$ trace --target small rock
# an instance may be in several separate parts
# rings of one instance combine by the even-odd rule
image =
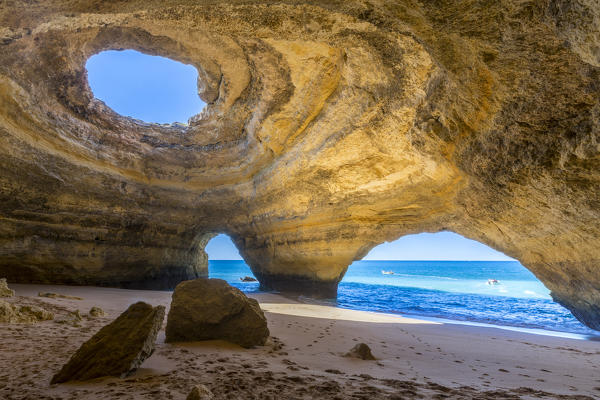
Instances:
[[[223,339],[244,347],[250,347],[264,344],[269,335],[266,319],[256,300],[248,298],[242,291],[229,285],[226,281],[218,279],[197,279],[180,283],[174,291],[166,328],[166,342],[178,342]]]
[[[61,370],[52,379],[51,384],[72,381],[82,381],[104,376],[114,376],[124,378],[133,372],[153,353],[158,332],[161,328],[165,312],[165,306],[153,307],[145,302],[139,302],[132,305],[113,322],[105,326],[89,340],[82,345]]]
[[[100,308],[95,306],[91,308],[89,312],[89,316],[92,317],[96,318],[99,317],[103,317],[107,314]]]
[[[39,297],[54,298],[59,298],[75,300],[83,300],[83,298],[74,296],[71,296],[54,293],[48,292],[39,292],[38,295]]]
[[[21,306],[13,304],[0,300],[0,322],[7,323],[34,323],[46,320],[51,320],[54,318],[54,314],[48,311],[36,306],[27,305]]]
[[[249,276],[244,276],[246,277],[240,278],[240,281],[245,282],[254,282],[258,281],[254,278]]]
[[[333,374],[343,374],[343,372],[337,369],[326,369],[325,372]]]
[[[65,324],[69,324],[75,326],[79,326],[79,324],[82,320],[82,318],[79,312],[79,310],[75,310],[68,313],[67,315],[55,320],[56,323]]]
[[[0,279],[0,297],[13,297],[15,294],[14,290],[10,289],[7,284],[7,282],[5,278],[1,278],[3,279]]]
[[[212,392],[204,385],[196,385],[192,390],[187,397],[186,400],[209,400],[214,398],[214,396]]]
[[[364,343],[360,343],[355,346],[347,353],[343,356],[347,357],[358,358],[364,360],[375,360],[376,358],[372,355],[370,347],[366,344]]]

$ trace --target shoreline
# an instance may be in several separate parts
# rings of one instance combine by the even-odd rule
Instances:
[[[486,322],[473,321],[423,315],[422,314],[400,313],[394,313],[344,307],[334,304],[325,300],[319,300],[301,296],[289,296],[276,291],[258,291],[244,292],[249,297],[264,295],[273,295],[281,297],[304,304],[309,304],[320,305],[347,310],[386,315],[394,317],[413,319],[440,323],[445,324],[479,327],[492,328],[529,334],[578,340],[595,341],[600,341],[600,331],[595,334],[586,334],[531,327],[508,325],[497,324]],[[120,289],[109,287],[65,285],[43,284],[11,284],[10,287],[28,286],[78,288],[88,288],[112,290],[127,290],[144,292],[173,293],[173,290],[151,290],[129,289]]]
[[[428,261],[389,261],[385,263],[362,260],[351,265],[339,286],[337,299],[319,300],[297,298],[308,303],[327,304],[350,309],[396,314],[428,319],[433,318],[459,323],[486,324],[496,326],[502,329],[521,329],[525,332],[550,335],[570,336],[584,339],[597,337],[598,333],[588,328],[575,318],[570,311],[553,301],[547,289],[528,271],[517,263],[504,262],[499,264],[516,264],[511,267],[497,266],[498,262],[481,266],[480,262],[446,261],[429,266]],[[212,261],[210,272],[211,277],[224,279],[241,289],[250,292],[258,292],[258,285],[237,282],[239,276],[251,275],[251,271],[243,261],[234,262],[226,260]],[[486,276],[500,278],[500,285],[488,285]],[[393,270],[397,274],[391,277],[380,274],[383,269]],[[429,274],[425,273],[428,267],[434,270]],[[437,264],[448,264],[452,267],[445,266]]]
[[[320,305],[349,310],[380,314],[404,318],[416,319],[426,321],[468,326],[493,328],[536,335],[574,339],[579,340],[600,341],[600,331],[595,334],[587,334],[523,326],[497,324],[488,322],[482,322],[471,320],[466,320],[429,316],[416,313],[396,313],[355,308],[343,307],[327,301],[308,298],[301,296],[296,297],[287,295],[274,291],[256,291],[245,294],[249,295],[254,294],[272,294],[277,295],[306,304]]]
[[[109,315],[101,319],[84,319],[79,327],[47,321],[32,325],[0,325],[0,383],[0,397],[9,399],[32,398],[75,398],[82,399],[111,398],[122,392],[122,398],[160,398],[185,399],[192,385],[203,383],[212,390],[217,399],[238,398],[290,398],[294,399],[331,398],[383,399],[395,395],[405,398],[448,395],[453,398],[477,398],[481,399],[514,398],[523,396],[571,399],[591,399],[600,395],[600,379],[596,372],[600,367],[600,350],[594,341],[540,335],[488,327],[465,325],[321,305],[307,304],[272,293],[250,293],[249,297],[257,299],[264,310],[274,343],[248,350],[222,341],[170,344],[164,343],[164,331],[160,332],[155,352],[134,375],[126,379],[108,378],[65,385],[48,385],[50,378],[80,345],[104,325],[114,319],[131,303],[142,300],[151,304],[169,307],[171,296],[169,291],[149,291],[75,286],[11,285],[17,293],[16,301],[32,301],[54,307],[59,314],[78,309],[84,316],[92,305],[101,307]],[[377,361],[364,361],[342,356],[360,341],[369,345]],[[43,291],[81,297],[84,300],[39,298],[36,293]]]

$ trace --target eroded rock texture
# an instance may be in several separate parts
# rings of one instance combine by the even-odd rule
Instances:
[[[600,192],[599,187],[600,48],[598,0],[372,1],[155,1],[101,2],[52,0],[40,2],[14,0],[0,4],[0,274],[11,280],[165,288],[207,274],[204,245],[217,232],[229,233],[263,286],[332,295],[347,266],[377,244],[411,233],[450,230],[483,242],[520,260],[552,290],[553,296],[589,326],[600,329]],[[119,116],[90,94],[84,64],[89,56],[105,49],[132,48],[194,65],[199,71],[198,93],[209,105],[186,126],[155,126]]]
[[[229,285],[226,281],[219,279],[197,279],[180,283],[175,289],[173,294],[165,331],[165,342],[186,342],[208,340],[226,340],[247,348],[259,345],[264,345],[269,335],[266,319],[257,300],[248,297],[238,289]]]
[[[141,301],[132,305],[116,319],[104,327],[82,345],[62,368],[51,380],[51,384],[73,381],[83,381],[106,376],[125,377],[132,373],[153,353],[158,332],[161,328],[165,313],[165,306],[154,307]]]
[[[8,302],[0,299],[0,323],[11,323],[9,324],[22,323],[29,324],[41,321],[45,321],[54,319],[54,314],[40,307],[29,305],[22,305]]]

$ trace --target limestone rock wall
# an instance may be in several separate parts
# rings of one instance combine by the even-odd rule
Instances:
[[[450,230],[483,242],[520,260],[552,290],[553,296],[589,326],[600,329],[600,162],[599,149],[600,84],[598,0],[390,1],[156,1],[100,2],[51,0],[42,2],[12,0],[0,4],[0,275],[19,282],[56,282],[164,288],[207,273],[204,245],[217,232],[228,232],[263,285],[331,295],[349,264],[380,243],[411,233]],[[186,125],[155,125],[122,117],[94,98],[87,84],[85,61],[101,50],[129,48],[195,65],[199,72],[198,92],[209,105]]]

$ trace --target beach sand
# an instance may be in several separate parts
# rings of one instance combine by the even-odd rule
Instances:
[[[83,318],[79,326],[48,321],[32,325],[0,324],[0,399],[185,399],[194,385],[205,384],[218,399],[364,399],[459,398],[494,399],[539,398],[590,399],[600,397],[600,342],[538,335],[495,328],[444,323],[302,303],[274,294],[253,294],[265,312],[272,338],[266,346],[247,350],[221,340],[180,344],[164,344],[164,329],[159,335],[156,350],[137,372],[125,379],[102,378],[87,382],[50,386],[49,381],[80,345],[134,302],[142,300],[152,304],[169,306],[171,293],[167,292],[45,285],[10,285],[18,294],[12,301],[38,304],[50,309],[60,318],[77,309],[84,316],[92,306],[101,307],[109,315],[98,319]],[[342,356],[360,341],[369,344],[377,360],[367,361]],[[80,297],[84,300],[36,297],[38,292],[51,292]]]

